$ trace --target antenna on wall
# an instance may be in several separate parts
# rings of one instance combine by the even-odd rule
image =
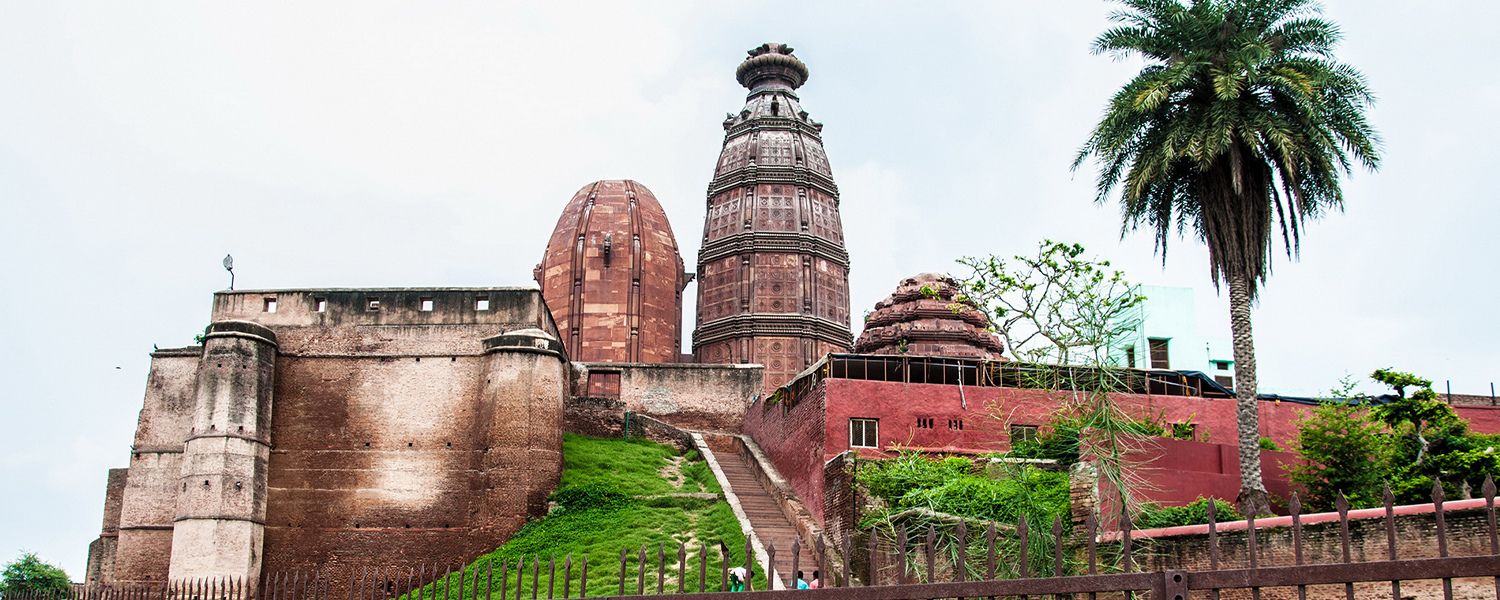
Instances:
[[[224,269],[229,272],[230,278],[229,290],[234,290],[233,256],[227,253],[222,262]]]

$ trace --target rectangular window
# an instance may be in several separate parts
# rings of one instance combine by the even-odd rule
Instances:
[[[1215,375],[1214,378],[1215,382],[1227,389],[1233,390],[1234,384],[1233,377],[1225,375]]]
[[[490,299],[486,296],[481,296],[475,298],[475,311],[486,311],[490,310]]]
[[[431,312],[434,307],[434,300],[430,297],[423,297],[419,299],[419,310],[422,312]]]
[[[1222,371],[1226,371],[1230,370],[1231,365],[1231,361],[1215,360],[1216,361],[1211,361],[1214,367],[1218,370]]]
[[[276,313],[278,304],[276,298],[264,298],[263,310],[267,313]]]
[[[1038,435],[1039,427],[1034,425],[1012,424],[1009,428],[1010,443],[1013,447],[1018,443],[1035,441]]]
[[[850,446],[856,448],[878,448],[878,419],[864,418],[850,418]]]
[[[1169,356],[1168,350],[1169,346],[1169,339],[1154,338],[1148,340],[1150,352],[1151,369],[1170,369]]]
[[[927,417],[918,417],[916,420],[916,428],[930,429],[934,427],[934,419]]]
[[[592,398],[618,399],[620,394],[620,386],[621,376],[620,372],[609,372],[589,372],[588,377],[588,395]]]
[[[1125,366],[1128,368],[1136,368],[1136,349],[1133,345],[1129,347],[1125,348]]]
[[[315,298],[315,312],[321,313],[326,312],[327,304],[326,298],[320,298]]]
[[[963,421],[960,419],[949,419],[948,422],[948,429],[953,430],[963,430]]]
[[[381,303],[379,299],[375,297],[368,297],[366,300],[366,307],[367,311],[379,311]]]

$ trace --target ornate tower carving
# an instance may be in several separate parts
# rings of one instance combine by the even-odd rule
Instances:
[[[785,44],[769,43],[752,50],[736,71],[738,81],[750,90],[744,108],[724,119],[725,140],[709,189],[703,242],[698,261],[699,286],[694,351],[701,363],[763,363],[767,388],[779,386],[827,353],[848,351],[852,340],[849,322],[848,275],[849,261],[843,238],[837,189],[821,141],[822,124],[810,119],[795,91],[808,79],[809,71]]]
[[[988,330],[989,319],[968,300],[960,299],[956,283],[950,277],[935,273],[923,273],[903,280],[891,295],[876,304],[874,310],[865,318],[865,326],[854,346],[854,352],[865,354],[907,354],[923,356],[978,358],[1002,360],[1002,345],[997,335]]]

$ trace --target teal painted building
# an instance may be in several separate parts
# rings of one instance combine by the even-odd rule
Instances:
[[[1116,365],[1147,369],[1164,369],[1203,372],[1226,388],[1233,388],[1233,366],[1232,349],[1225,336],[1208,334],[1198,329],[1193,288],[1142,285],[1138,289],[1146,298],[1131,318],[1137,323],[1109,353]]]

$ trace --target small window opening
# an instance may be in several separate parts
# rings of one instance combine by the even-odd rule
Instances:
[[[490,299],[486,296],[481,296],[475,298],[475,311],[486,311],[490,310]]]
[[[960,419],[949,419],[948,422],[948,429],[953,430],[963,430],[963,421]]]
[[[276,313],[278,304],[277,299],[273,297],[264,298],[263,309],[265,313]]]
[[[1029,442],[1033,442],[1037,439],[1039,427],[1035,425],[1015,424],[1009,425],[1010,442],[1013,448],[1017,443]]]
[[[372,297],[368,297],[366,300],[366,311],[379,311],[381,307],[381,302],[378,298]]]
[[[1134,346],[1125,347],[1125,367],[1130,368],[1134,368],[1137,366],[1136,359],[1136,350]]]
[[[1234,386],[1234,377],[1227,375],[1215,375],[1214,378],[1215,382],[1227,389],[1233,390]]]
[[[1150,353],[1151,369],[1170,369],[1169,354],[1169,340],[1157,338],[1148,340]]]
[[[429,312],[433,311],[434,305],[434,300],[430,297],[423,297],[419,299],[419,310],[423,312]]]
[[[850,446],[857,448],[878,448],[878,419],[866,418],[851,418],[849,422],[850,426]]]
[[[933,428],[934,424],[933,425],[934,419],[929,417],[917,417],[917,428],[929,429]]]
[[[326,298],[315,298],[315,312],[321,313],[326,312],[327,304]]]

